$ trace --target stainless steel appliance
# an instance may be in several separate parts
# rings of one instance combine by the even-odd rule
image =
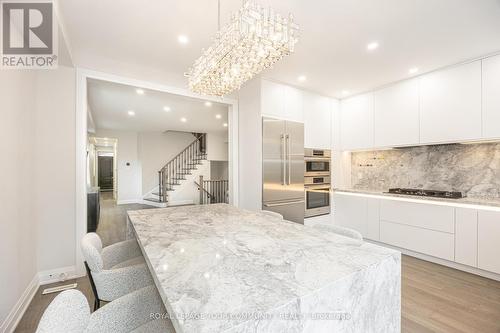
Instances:
[[[304,127],[303,123],[295,122],[263,117],[263,144],[262,148],[263,154],[263,209],[280,213],[287,220],[303,224],[304,222]]]
[[[312,149],[306,148],[304,156],[305,160],[305,176],[330,176],[330,165],[331,151],[329,150]]]
[[[305,181],[305,217],[310,217],[328,214],[330,214],[331,209],[330,208],[330,188],[331,190],[330,176],[319,176],[313,177],[307,176],[304,177]]]

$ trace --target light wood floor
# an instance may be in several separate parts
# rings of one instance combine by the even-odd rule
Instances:
[[[403,255],[402,266],[402,333],[411,333],[444,332],[449,333],[500,333],[500,282],[495,281],[436,264],[431,263]],[[152,208],[146,205],[123,205],[117,206],[109,194],[105,193],[101,198],[101,220],[97,231],[106,245],[125,239],[126,231],[126,210]],[[53,285],[48,285],[40,288],[18,326],[15,332],[20,333],[28,333],[35,332],[39,320],[45,309],[57,294],[41,295],[41,290]],[[94,301],[88,279],[84,277],[76,280],[78,287],[87,297],[90,305]],[[62,284],[72,283],[71,280]]]

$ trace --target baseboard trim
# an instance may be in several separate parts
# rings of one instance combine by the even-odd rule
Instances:
[[[70,279],[74,279],[80,277],[76,270],[76,266],[69,266],[50,270],[42,271],[38,273],[38,277],[39,285],[44,285],[53,283],[66,281]]]
[[[12,333],[15,329],[23,316],[36,293],[39,287],[39,281],[38,274],[35,275],[21,296],[0,327],[0,332],[5,333]]]

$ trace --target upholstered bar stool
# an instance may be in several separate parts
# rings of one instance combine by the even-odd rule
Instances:
[[[96,301],[93,308],[97,310],[100,306],[100,301],[112,301],[131,292],[149,285],[153,284],[153,280],[137,243],[135,240],[130,240],[113,244],[103,249],[101,240],[97,234],[93,233],[89,233],[82,238],[81,246],[87,270]]]
[[[160,333],[174,333],[175,331],[170,320],[165,316],[166,312],[155,286],[149,286],[135,291],[117,299],[91,314],[87,300],[81,292],[76,290],[64,291],[53,300],[45,311],[39,323],[36,333],[127,333],[132,332],[137,333],[141,332]],[[162,314],[155,317],[154,314]]]

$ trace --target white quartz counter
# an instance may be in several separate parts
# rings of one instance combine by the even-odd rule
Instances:
[[[401,269],[400,252],[290,222],[278,220],[263,214],[240,209],[224,204],[129,211],[129,218],[161,295],[178,333],[193,332],[400,332],[400,297]]]

